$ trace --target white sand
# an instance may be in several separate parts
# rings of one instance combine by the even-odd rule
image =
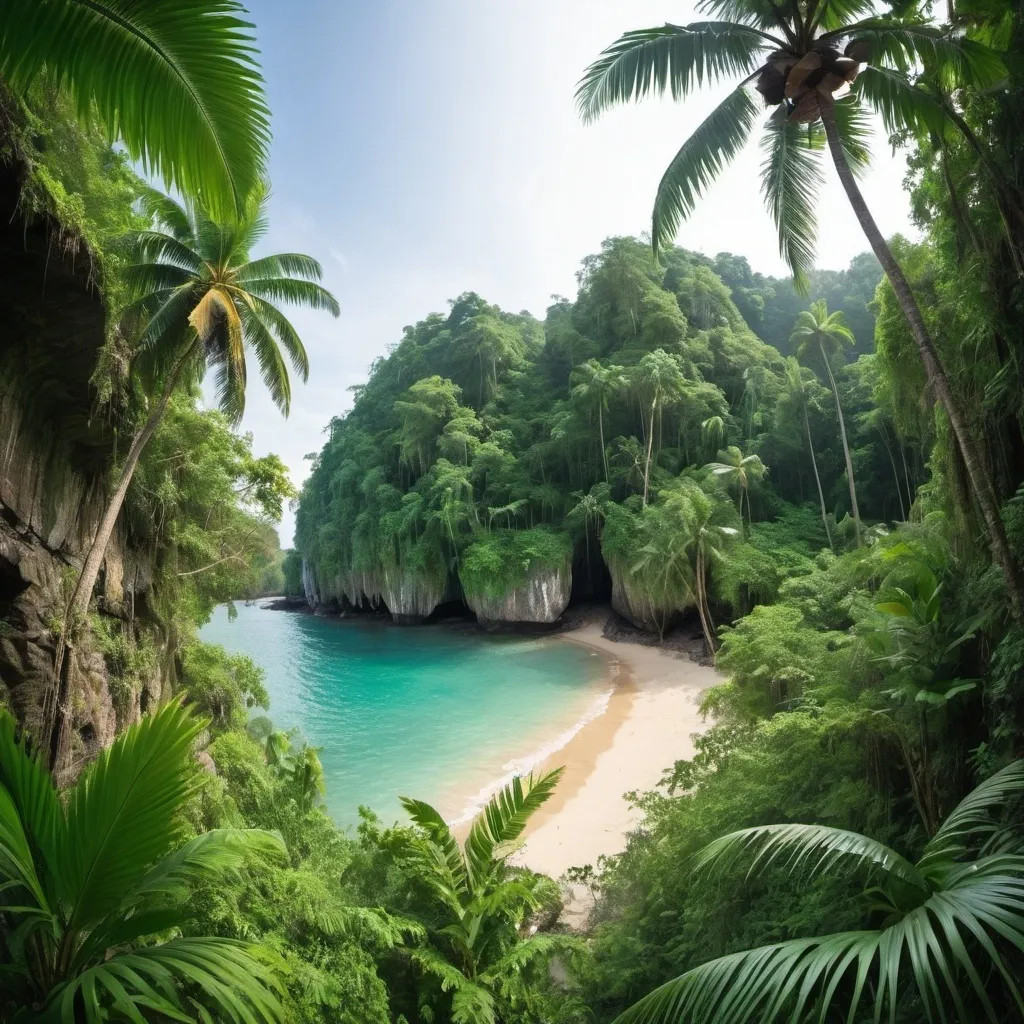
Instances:
[[[612,672],[617,675],[617,686],[605,714],[588,725],[544,767],[567,766],[557,794],[534,819],[515,861],[558,879],[571,866],[595,865],[600,856],[619,853],[625,848],[626,834],[637,826],[641,815],[624,800],[625,792],[652,790],[674,761],[694,755],[692,736],[709,727],[697,710],[701,692],[722,679],[714,669],[695,664],[684,655],[653,647],[607,640],[601,636],[604,617],[562,638],[567,641],[588,645],[613,658]],[[575,886],[563,920],[579,925],[589,909],[587,891]]]

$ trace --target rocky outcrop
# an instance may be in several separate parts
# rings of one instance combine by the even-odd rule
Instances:
[[[663,607],[650,598],[636,579],[623,567],[611,561],[609,569],[612,580],[612,590],[611,603],[614,610],[638,628],[661,635],[677,614],[686,611],[693,603],[688,604],[684,607]]]
[[[444,598],[446,590],[445,584],[398,567],[383,569],[378,572],[352,570],[324,583],[311,565],[303,560],[303,584],[306,601],[312,609],[316,610],[333,602],[341,608],[372,609],[386,608],[395,623],[401,625],[411,625],[423,622]]]
[[[569,602],[572,584],[571,566],[567,563],[558,569],[539,565],[530,566],[524,581],[513,589],[500,597],[484,594],[467,594],[466,601],[482,625],[493,626],[520,624],[552,624],[561,616]]]
[[[430,615],[441,601],[445,590],[444,584],[412,574],[399,568],[385,571],[380,590],[381,597],[396,624],[403,625],[419,624]]]

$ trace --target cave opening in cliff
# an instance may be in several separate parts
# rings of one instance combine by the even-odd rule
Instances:
[[[0,557],[0,621],[5,620],[19,596],[28,589],[29,585],[22,577],[17,565],[10,561]]]
[[[574,561],[570,604],[591,603],[607,603],[611,600],[612,586],[611,576],[603,558],[591,549],[589,561],[584,551]]]
[[[462,598],[455,598],[438,604],[425,622],[429,624],[447,621],[462,620],[476,622],[476,616]]]

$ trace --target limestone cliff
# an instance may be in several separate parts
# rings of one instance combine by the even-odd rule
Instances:
[[[692,607],[691,601],[684,607],[668,607],[660,605],[645,594],[636,584],[627,568],[619,564],[614,559],[609,562],[609,569],[612,580],[612,591],[611,604],[615,611],[641,629],[655,633],[662,634],[674,617]]]
[[[493,597],[485,593],[467,595],[467,603],[482,625],[490,626],[521,623],[530,624],[550,624],[556,622],[568,605],[572,586],[571,567],[567,564],[557,568],[536,565],[530,568],[524,581],[500,597]]]

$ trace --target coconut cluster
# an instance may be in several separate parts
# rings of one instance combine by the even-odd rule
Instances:
[[[833,96],[846,90],[856,79],[862,65],[870,61],[870,45],[862,40],[850,42],[843,53],[825,43],[816,44],[813,49],[802,55],[783,50],[772,53],[759,73],[756,86],[768,105],[786,104],[788,120],[796,122],[814,122],[820,117],[820,100],[822,96]]]

